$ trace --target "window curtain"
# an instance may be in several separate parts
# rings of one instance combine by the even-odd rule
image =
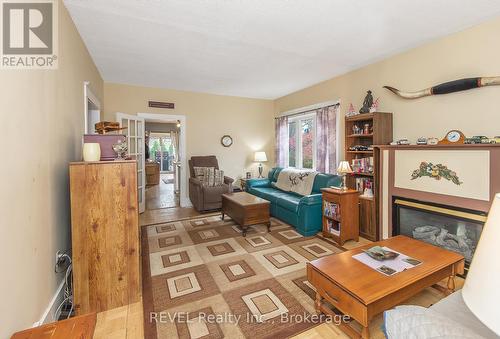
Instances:
[[[275,152],[276,166],[281,167],[288,167],[288,119],[287,115],[282,117],[275,118],[275,136],[276,140],[275,145],[276,145]]]
[[[321,108],[316,111],[316,139],[317,144],[316,153],[316,171],[324,173],[336,173],[336,152],[337,146],[336,123],[336,118],[338,114],[340,105],[329,106]]]

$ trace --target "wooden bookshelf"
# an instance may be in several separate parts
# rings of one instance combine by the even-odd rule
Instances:
[[[393,141],[393,118],[392,113],[382,112],[376,112],[374,113],[361,114],[351,117],[345,117],[345,159],[353,168],[353,160],[373,157],[372,165],[370,169],[366,168],[358,173],[354,173],[347,177],[347,184],[350,189],[356,189],[356,178],[363,178],[372,182],[373,198],[366,198],[361,195],[359,199],[360,203],[359,214],[359,232],[361,236],[373,241],[377,241],[379,232],[378,218],[379,186],[378,188],[379,176],[377,169],[379,164],[376,153],[372,149],[355,151],[349,149],[352,147],[358,145],[370,147],[374,145],[386,145]],[[363,131],[366,123],[369,127],[368,133],[355,133],[352,127],[357,126]]]
[[[343,191],[339,189],[323,188],[322,190],[323,205],[322,209],[323,221],[323,227],[322,232],[324,237],[332,238],[336,243],[342,246],[347,240],[359,241],[359,192],[351,189],[346,191]]]

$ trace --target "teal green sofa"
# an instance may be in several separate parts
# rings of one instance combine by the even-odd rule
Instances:
[[[249,193],[262,198],[270,202],[270,211],[271,215],[295,227],[299,233],[305,236],[313,236],[322,229],[322,197],[320,189],[332,186],[341,186],[341,177],[336,175],[319,173],[315,178],[311,195],[302,196],[292,192],[285,192],[275,187],[270,183],[275,183],[282,168],[278,167],[270,170],[267,179],[251,179],[247,181],[246,190]]]

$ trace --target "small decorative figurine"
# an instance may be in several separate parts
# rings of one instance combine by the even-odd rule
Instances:
[[[369,113],[370,111],[370,107],[371,107],[373,103],[373,100],[372,91],[368,89],[367,94],[364,100],[363,105],[359,112],[362,113]]]
[[[114,150],[117,155],[117,157],[118,158],[114,159],[118,161],[125,160],[128,149],[128,147],[127,143],[122,141],[123,140],[118,140],[118,142],[112,145],[112,149]]]
[[[439,141],[437,138],[433,137],[427,139],[427,144],[430,145],[437,145]]]
[[[352,103],[350,103],[348,111],[346,114],[347,118],[348,117],[354,116],[359,114],[360,113],[356,112],[354,107]]]
[[[353,134],[356,135],[361,134],[361,129],[358,125],[354,125],[353,128]]]
[[[379,107],[379,98],[377,98],[373,103],[370,108],[369,111],[371,113],[377,112]]]
[[[416,144],[419,145],[427,145],[428,140],[426,140],[428,139],[424,137],[420,137],[419,139],[418,137]]]

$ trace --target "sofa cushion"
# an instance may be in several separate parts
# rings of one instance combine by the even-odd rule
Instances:
[[[277,182],[279,174],[282,170],[284,168],[279,167],[275,168],[275,169],[273,173],[273,177],[271,181],[273,182]]]
[[[297,212],[298,210],[299,202],[302,197],[291,193],[289,193],[281,196],[280,197],[277,201],[278,206],[282,207],[290,211]]]
[[[287,193],[285,193],[275,188],[269,187],[253,187],[250,189],[250,193],[258,196],[264,199],[269,201],[274,204],[276,204],[279,199],[283,196],[287,195]]]
[[[317,193],[321,193],[321,188],[323,188],[333,186],[341,186],[341,182],[342,180],[340,176],[329,174],[319,173],[315,178],[314,184],[312,190],[312,194]]]

